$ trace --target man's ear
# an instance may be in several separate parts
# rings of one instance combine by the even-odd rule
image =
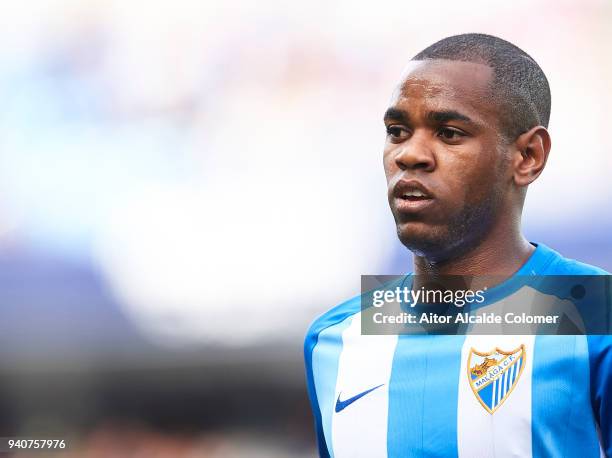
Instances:
[[[530,184],[540,175],[543,170],[547,160],[551,146],[551,138],[546,128],[542,126],[536,126],[519,136],[515,142],[516,150],[513,163],[514,169],[514,182],[519,186],[526,186]]]

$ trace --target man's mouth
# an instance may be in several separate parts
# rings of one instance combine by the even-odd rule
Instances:
[[[403,193],[401,197],[404,200],[415,201],[428,199],[430,198],[426,196],[426,194],[419,190],[411,190],[413,191],[408,191]]]
[[[433,203],[434,198],[431,192],[421,183],[415,180],[399,180],[393,188],[394,206],[401,213],[413,213],[421,211],[432,203]]]

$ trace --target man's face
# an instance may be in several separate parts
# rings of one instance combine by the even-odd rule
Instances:
[[[399,237],[403,244],[417,254],[436,260],[444,260],[478,241],[492,226],[499,214],[512,179],[498,125],[499,114],[489,88],[493,73],[489,66],[475,63],[442,60],[412,62],[391,100],[391,105],[384,116],[387,133],[384,151],[384,165],[388,188],[389,203],[396,222]]]

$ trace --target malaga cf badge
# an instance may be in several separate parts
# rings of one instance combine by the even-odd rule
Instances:
[[[489,352],[480,352],[472,348],[468,357],[467,366],[469,384],[476,397],[481,404],[492,415],[503,403],[507,399],[518,382],[526,361],[525,349],[522,345],[516,349],[508,352],[497,348]]]

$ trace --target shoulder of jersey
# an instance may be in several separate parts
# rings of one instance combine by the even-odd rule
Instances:
[[[308,330],[306,337],[308,338],[316,335],[325,329],[333,325],[340,323],[349,317],[358,313],[361,311],[361,302],[362,298],[371,294],[374,289],[355,296],[340,304],[334,307],[317,318],[313,321]],[[389,288],[401,283],[405,277],[401,276],[395,276],[396,278],[385,284],[383,287]]]
[[[610,273],[598,267],[591,265],[572,259],[563,257],[562,255],[552,250],[555,255],[552,262],[547,267],[545,270],[547,275],[610,275]]]
[[[307,338],[316,335],[328,327],[341,322],[347,318],[358,313],[361,308],[361,295],[358,295],[332,308],[315,319],[310,326],[307,333]]]

